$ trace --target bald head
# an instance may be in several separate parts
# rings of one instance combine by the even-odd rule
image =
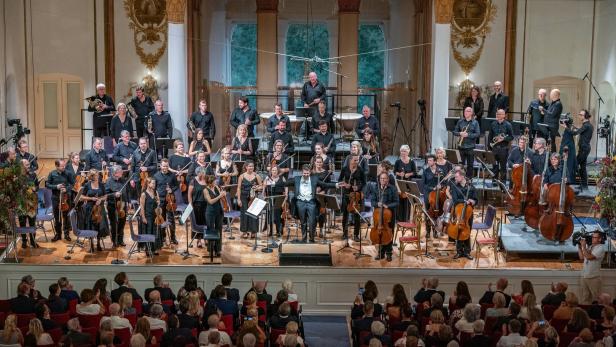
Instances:
[[[497,94],[501,92],[502,90],[502,82],[500,81],[495,81],[493,87],[494,92]]]
[[[317,78],[317,74],[314,72],[310,72],[309,74],[309,78],[310,82],[314,84],[315,82],[316,84]]]
[[[109,307],[109,312],[111,316],[118,316],[120,311],[120,305],[117,303],[112,303]]]
[[[161,298],[160,293],[158,290],[152,290],[149,294],[149,302],[151,303],[155,303],[160,302]]]
[[[556,100],[560,99],[560,90],[558,89],[552,89],[550,93],[550,98],[552,101],[556,101]]]

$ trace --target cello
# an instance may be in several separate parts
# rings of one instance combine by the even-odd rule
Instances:
[[[439,169],[438,173],[437,178],[438,183],[435,190],[431,191],[428,196],[429,204],[429,208],[428,213],[432,219],[436,219],[443,214],[443,206],[446,199],[446,193],[440,185],[441,183],[441,173]]]
[[[524,215],[526,205],[533,198],[531,192],[529,192],[529,184],[533,179],[531,165],[527,161],[527,154],[528,150],[526,146],[523,154],[523,161],[521,165],[513,169],[511,175],[511,179],[513,186],[511,193],[512,197],[507,199],[507,203],[509,207],[509,212],[516,216]],[[524,138],[528,139],[528,128],[526,128]]]
[[[381,206],[374,209],[373,217],[374,225],[371,230],[370,235],[370,239],[373,245],[387,245],[393,241],[393,234],[390,226],[393,216],[392,211],[388,208]],[[382,205],[383,199],[383,191],[379,190],[380,196],[379,201]]]
[[[569,150],[566,145],[563,149],[563,157],[561,164],[563,168],[561,182],[550,185],[547,190],[547,207],[539,221],[539,229],[543,237],[552,241],[565,241],[571,236],[574,228],[572,213],[571,213],[575,196],[573,189],[567,185],[567,161]]]
[[[457,241],[464,241],[470,238],[471,230],[470,220],[472,222],[473,211],[473,207],[468,204],[468,198],[471,188],[470,183],[467,183],[467,190],[465,196],[465,202],[456,204],[454,208],[454,221],[447,226],[447,232],[449,237]]]
[[[528,206],[526,207],[524,215],[526,224],[534,229],[539,229],[539,221],[546,207],[544,181],[545,176],[549,163],[550,152],[546,149],[546,156],[543,170],[541,175],[535,175],[531,184],[532,193],[535,198],[530,201]]]

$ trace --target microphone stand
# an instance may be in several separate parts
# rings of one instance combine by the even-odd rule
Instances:
[[[486,180],[485,175],[482,179],[482,185],[483,187],[481,196],[482,198],[482,210],[481,208],[482,222],[483,222],[485,217],[486,193],[486,186],[485,184]],[[485,162],[478,157],[474,158],[480,163],[484,171],[488,173],[492,179],[494,179],[495,175],[487,166]]]
[[[601,116],[600,110],[602,102],[603,103],[605,103],[602,97],[597,89],[588,73],[584,76],[583,80],[587,78],[589,82],[591,87],[592,87],[596,94],[598,99],[597,101],[598,103],[597,114],[600,118]],[[597,150],[598,152],[598,147],[596,144],[595,149],[595,162],[598,158],[598,155]],[[605,155],[608,155],[607,151]],[[597,145],[598,143],[598,138],[597,140]]]

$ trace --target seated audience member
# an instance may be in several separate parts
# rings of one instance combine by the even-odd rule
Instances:
[[[188,328],[181,328],[179,321],[176,315],[170,315],[167,322],[168,324],[168,329],[163,335],[160,343],[160,347],[175,347],[179,345],[191,344],[196,344],[197,342],[196,338],[192,334],[192,330]],[[180,344],[181,341],[184,344]]]
[[[436,293],[440,294],[441,297],[444,301],[445,295],[444,291],[437,290],[439,283],[438,278],[433,278],[427,279],[423,278],[422,281],[422,286],[419,290],[414,297],[414,301],[418,304],[421,304],[426,302],[430,302],[432,295]]]
[[[176,297],[172,290],[170,289],[168,283],[163,282],[163,276],[159,274],[153,278],[153,282],[154,288],[147,288],[144,293],[144,298],[149,299],[152,291],[158,291],[161,302],[170,300],[175,302]]]
[[[439,332],[446,326],[445,322],[445,318],[441,310],[434,310],[429,317],[429,324],[425,328],[425,332],[424,336],[426,340],[426,345],[430,345],[439,339],[438,338]]]
[[[44,331],[41,321],[36,318],[30,320],[28,328],[28,335],[32,335],[35,337],[37,345],[50,345],[54,344],[54,342],[50,335]]]
[[[233,278],[232,274],[228,273],[224,273],[221,279],[221,284],[222,286],[225,290],[227,292],[226,295],[227,300],[233,301],[237,304],[240,300],[240,296],[239,291],[237,288],[232,288],[231,286]],[[214,292],[216,291],[216,288],[213,288],[210,297],[214,296]]]
[[[487,309],[485,314],[486,318],[489,317],[499,317],[507,315],[509,313],[506,304],[506,299],[504,295],[500,292],[496,292],[493,296],[493,302],[494,306]]]
[[[146,347],[147,342],[145,336],[139,333],[136,333],[131,337],[129,347]]]
[[[273,315],[278,312],[278,307],[283,303],[288,302],[288,292],[284,289],[282,289],[277,292],[276,297],[276,298],[272,304],[268,306],[267,312],[268,316],[268,319]]]
[[[588,313],[591,319],[598,320],[602,319],[602,313],[604,307],[612,307],[612,299],[610,294],[606,293],[602,293],[598,295],[597,302],[592,304],[587,310]]]
[[[588,330],[587,328],[582,330],[579,334],[569,345],[569,347],[595,347],[594,341],[594,337],[592,333],[589,328]]]
[[[30,289],[29,285],[23,282],[18,285],[17,290],[17,296],[13,298],[9,301],[10,308],[12,313],[21,314],[31,314],[35,312],[34,308],[36,303],[36,301],[28,296]]]
[[[287,336],[291,335],[297,337],[297,343],[300,347],[304,347],[304,342],[298,331],[299,328],[297,322],[292,321],[287,324],[285,334],[283,334],[279,335],[277,341],[276,339],[276,343],[279,345],[283,344]]]
[[[374,315],[373,317],[374,309],[374,304],[370,301],[366,301],[363,306],[364,314],[362,318],[352,320],[351,323],[352,335],[354,340],[358,341],[360,332],[365,331],[369,331],[374,320]]]
[[[165,333],[167,330],[167,326],[166,322],[162,319],[164,313],[162,305],[158,304],[153,304],[149,311],[149,316],[146,316],[147,320],[149,321],[151,330],[162,329]]]
[[[271,317],[269,321],[271,328],[278,329],[285,329],[286,325],[291,321],[298,321],[298,318],[291,313],[291,308],[289,302],[283,302],[278,308],[278,312]]]
[[[246,294],[244,298],[245,301],[247,297],[250,292],[255,292],[257,296],[257,301],[265,301],[268,305],[272,303],[272,295],[268,294],[266,290],[267,285],[268,281],[255,281],[251,282],[253,283],[251,288]]]
[[[501,293],[505,299],[505,303],[503,307],[508,307],[512,297],[504,292],[508,285],[508,280],[504,278],[499,278],[496,283],[496,291],[492,291],[492,286],[491,282],[488,286],[488,290],[484,294],[480,300],[478,304],[493,304],[493,296],[497,293]]]
[[[572,292],[566,293],[565,302],[560,305],[553,313],[553,319],[570,320],[572,315],[573,310],[578,306],[579,302],[577,296]]]
[[[188,299],[189,305],[188,310],[186,313],[191,316],[196,317],[200,321],[203,317],[204,310],[200,303],[200,297],[198,292],[194,291],[188,295]]]
[[[517,347],[524,344],[528,337],[520,335],[520,331],[521,325],[519,320],[514,319],[509,322],[508,326],[509,334],[501,337],[497,343],[497,347]]]
[[[107,307],[111,304],[111,298],[110,293],[107,289],[107,279],[103,278],[101,278],[96,281],[93,287],[94,292],[99,292],[99,299],[103,304],[106,308]]]
[[[542,299],[541,304],[544,305],[548,305],[557,307],[561,305],[561,303],[565,301],[566,297],[566,292],[568,288],[567,283],[561,282],[555,283],[557,284],[552,283],[551,287],[551,291]]]
[[[213,331],[208,334],[207,340],[203,342],[205,343],[200,343],[201,346],[210,347],[220,347],[221,345],[221,336],[220,332],[216,331]]]
[[[456,287],[453,292],[449,299],[449,310],[450,312],[455,309],[463,310],[467,303],[472,302],[472,298],[469,291],[467,283],[464,281],[459,281],[456,285]],[[466,300],[463,304],[457,304],[458,297],[462,297],[460,296],[464,296]]]
[[[80,297],[78,293],[74,290],[72,285],[67,278],[68,277],[60,277],[57,282],[60,287],[61,291],[59,295],[63,298],[68,302],[72,300],[78,300],[79,302]]]
[[[35,287],[36,281],[31,275],[26,275],[21,278],[21,283],[27,283],[30,289],[28,293],[28,296],[37,302],[40,301],[44,301],[46,300],[44,296],[42,296],[41,292]]]
[[[424,308],[423,315],[426,316],[430,316],[431,314],[434,310],[438,310],[442,312],[443,316],[443,317],[447,317],[448,313],[447,309],[443,305],[443,297],[438,293],[434,293],[431,298],[430,301],[430,306],[426,308]],[[424,303],[424,307],[426,306]]]
[[[475,321],[480,320],[481,314],[481,307],[476,304],[469,303],[465,306],[462,318],[455,323],[455,327],[459,332],[472,333],[474,332],[474,325]]]
[[[351,319],[358,319],[362,317],[364,313],[363,307],[363,303],[370,301],[373,303],[374,313],[374,317],[380,317],[383,313],[383,309],[382,305],[376,302],[378,295],[378,290],[375,285],[372,290],[365,289],[363,294],[358,294],[355,298],[352,309],[351,314]],[[368,283],[373,282],[369,280],[366,284],[366,288],[369,288]]]
[[[440,323],[433,327],[433,324],[430,324],[430,328],[428,332],[428,327],[426,327],[425,342],[426,346],[448,346],[448,343],[454,339],[454,335],[451,327],[442,323]],[[435,311],[436,313],[441,311]]]
[[[503,335],[506,335],[508,331],[508,323],[513,319],[518,319],[519,314],[521,309],[520,305],[517,302],[513,301],[509,304],[508,314],[503,316],[498,317],[493,327],[493,332],[501,331]],[[523,334],[526,330],[524,321],[520,321],[522,325],[520,333]]]
[[[616,313],[613,307],[609,306],[605,306],[602,311],[601,315],[601,319],[599,320],[595,330],[598,332],[604,332],[613,330],[615,326],[614,323],[614,318],[616,317]]]
[[[460,295],[456,297],[456,304],[452,306],[455,308],[452,312],[450,312],[449,321],[449,325],[453,326],[457,321],[463,317],[464,310],[466,306],[470,303],[470,299],[465,295]],[[451,307],[450,305],[450,310],[451,310],[452,305]]]
[[[537,307],[538,307],[535,295],[532,293],[526,293],[523,298],[522,305],[519,316],[519,318],[526,320],[530,319],[529,318],[529,313],[530,309]]]
[[[125,318],[124,319],[120,309],[120,305],[116,303],[112,303],[109,307],[109,316],[102,317],[100,322],[101,326],[105,321],[110,321],[113,329],[119,329],[128,328],[132,334],[132,326],[128,319]]]
[[[240,312],[243,316],[247,314],[247,310],[251,308],[256,308],[258,311],[259,316],[261,316],[265,314],[265,312],[262,307],[257,306],[257,299],[258,297],[256,292],[252,291],[251,291],[247,293],[245,298],[244,303]]]
[[[415,346],[420,347],[425,347],[424,342],[420,338],[419,331],[419,327],[416,325],[409,325],[405,332],[403,336],[394,343],[394,347],[406,347],[409,343]]]
[[[101,322],[97,335],[96,340],[96,345],[102,345],[104,340],[106,336],[110,336],[110,342],[104,345],[109,345],[113,344],[118,345],[122,343],[120,336],[115,336],[114,329],[111,320],[106,320]]]
[[[402,315],[399,321],[397,321],[389,322],[389,326],[392,330],[401,331],[405,331],[408,327],[409,325],[418,323],[414,320],[412,309],[410,305],[406,307],[401,310]]]
[[[161,306],[165,314],[175,313],[175,305],[169,306],[163,304],[160,296],[160,292],[157,290],[152,290],[148,292],[149,296],[148,297],[148,304],[143,306],[143,313],[145,314],[149,314],[149,312],[152,306],[157,304]]]
[[[36,318],[40,320],[44,331],[46,331],[60,327],[55,321],[51,320],[51,313],[49,307],[45,304],[40,303],[35,306],[35,312]]]
[[[284,347],[297,347],[298,345],[298,336],[290,335],[286,335],[282,345]]]
[[[250,319],[252,320],[245,320],[241,327],[238,333],[238,341],[242,341],[244,335],[249,334],[253,334],[257,340],[257,344],[261,344],[265,342],[266,337],[264,332],[258,324],[257,321]]]
[[[206,305],[206,316],[209,316],[213,311],[218,310],[220,311],[222,315],[233,315],[235,321],[239,316],[239,310],[238,306],[237,301],[228,299],[227,294],[228,296],[229,291],[222,285],[217,285],[214,289],[210,298]]]
[[[518,304],[522,305],[523,303],[524,296],[527,294],[531,294],[535,295],[534,288],[532,284],[533,283],[528,280],[522,280],[521,283],[521,292],[517,294],[512,294],[512,299],[518,303]]]
[[[243,345],[243,347],[255,347],[256,345],[256,338],[254,334],[249,333],[245,335],[244,335],[241,341],[238,342],[238,347]]]
[[[76,313],[80,315],[101,315],[105,313],[105,308],[102,304],[99,299],[99,293],[95,293],[92,289],[87,288],[82,290],[80,299],[81,303],[76,306]]]
[[[591,321],[586,311],[578,307],[572,311],[571,318],[567,324],[565,328],[565,332],[578,333],[584,329],[591,329]]]
[[[530,310],[529,317],[529,326],[528,330],[526,334],[527,337],[532,337],[544,333],[549,326],[549,322],[545,320],[543,313],[539,308],[534,308]],[[503,331],[503,335],[505,335],[506,331]],[[522,333],[522,327],[521,330]]]
[[[131,293],[129,292],[125,292],[120,295],[120,297],[118,301],[117,301],[120,307],[120,312],[125,315],[131,315],[138,314],[134,306],[133,308],[133,297]]]
[[[298,301],[298,295],[294,292],[293,287],[293,283],[291,280],[287,279],[282,282],[282,289],[286,290],[288,297],[287,301],[291,303],[294,302]]]
[[[54,283],[49,286],[49,295],[47,301],[47,305],[52,313],[65,313],[68,309],[68,301],[60,295],[61,293],[61,287],[56,283]]]
[[[480,319],[473,321],[472,327],[473,329],[472,334],[473,334],[470,340],[466,345],[471,346],[490,346],[490,337],[483,334],[485,326],[484,321]]]
[[[195,290],[199,295],[199,299],[205,302],[207,298],[204,291],[198,285],[197,277],[193,274],[189,274],[185,279],[184,285],[178,291],[177,295],[178,301],[184,298],[188,298],[189,294]]]
[[[199,335],[198,341],[200,345],[206,345],[208,342],[209,336],[214,332],[219,334],[219,340],[220,345],[227,345],[231,346],[232,344],[230,336],[224,331],[220,331],[218,328],[220,321],[219,316],[213,314],[208,317],[207,323],[208,325],[208,330],[202,331]]]
[[[88,345],[91,343],[91,338],[90,334],[86,333],[82,333],[82,329],[80,324],[78,318],[71,318],[67,323],[68,332],[64,337],[64,341],[70,341],[73,346]]]
[[[386,305],[386,312],[390,320],[399,320],[402,315],[402,309],[410,305],[403,286],[400,284],[395,284],[392,289],[392,301],[390,305]]]
[[[151,333],[151,328],[148,320],[146,317],[142,317],[137,320],[137,323],[134,330],[133,336],[138,335],[140,335],[144,337],[146,344],[155,344],[157,343],[156,339]]]
[[[391,346],[392,343],[390,335],[385,334],[386,330],[385,326],[382,322],[378,321],[374,321],[371,325],[371,334],[367,336],[363,342],[363,344],[369,343],[372,338],[375,338],[380,341],[383,346]]]
[[[187,313],[189,309],[189,298],[182,298],[179,305],[180,312],[177,316],[179,323],[179,328],[194,329],[199,329],[200,325],[199,319],[197,317],[189,315]]]
[[[557,330],[553,327],[547,327],[544,331],[543,338],[540,338],[536,341],[538,342],[538,346],[543,347],[558,347],[560,341],[559,336]]]
[[[24,340],[23,336],[21,332],[17,326],[17,317],[15,314],[11,314],[6,317],[4,324],[4,329],[0,333],[0,344],[9,345],[19,344],[23,344]]]
[[[111,291],[111,301],[117,303],[123,293],[129,292],[132,296],[133,299],[138,300],[143,300],[136,290],[132,286],[129,281],[128,275],[124,272],[120,272],[114,277],[114,281],[119,287]]]

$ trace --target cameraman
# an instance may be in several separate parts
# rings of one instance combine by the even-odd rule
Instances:
[[[581,285],[581,296],[583,304],[591,304],[593,300],[595,300],[601,292],[602,281],[600,275],[601,264],[603,260],[605,252],[603,245],[603,237],[601,232],[595,231],[592,235],[592,241],[590,245],[586,245],[586,239],[582,237],[578,246],[578,251],[579,259],[584,261],[583,262]]]
[[[582,126],[579,128],[574,128],[572,132],[574,136],[579,135],[578,145],[577,162],[581,181],[580,184],[580,191],[588,190],[588,178],[586,166],[588,156],[591,150],[591,141],[594,131],[593,126],[590,121],[591,115],[588,110],[584,109],[577,114],[582,122]]]

